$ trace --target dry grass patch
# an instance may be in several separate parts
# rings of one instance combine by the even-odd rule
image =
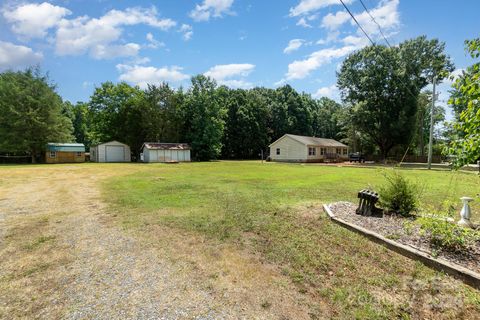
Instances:
[[[59,319],[63,314],[63,303],[61,295],[61,290],[67,283],[61,280],[67,266],[72,260],[70,249],[59,244],[56,240],[58,236],[55,232],[55,224],[62,218],[57,215],[37,215],[32,217],[22,216],[10,219],[9,228],[0,249],[1,272],[0,281],[1,300],[0,307],[0,318],[37,318],[47,314]]]

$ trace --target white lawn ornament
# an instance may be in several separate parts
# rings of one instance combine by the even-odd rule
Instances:
[[[471,221],[470,222],[471,214],[471,210],[469,204],[470,201],[473,201],[473,198],[467,197],[463,197],[459,199],[463,202],[463,206],[461,211],[460,212],[461,219],[457,222],[458,225],[466,227],[473,227],[473,225]]]

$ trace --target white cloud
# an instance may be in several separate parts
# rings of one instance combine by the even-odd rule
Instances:
[[[146,39],[148,42],[147,47],[150,48],[155,49],[160,47],[164,47],[165,45],[165,43],[159,41],[154,38],[153,34],[149,32],[149,33],[146,34]]]
[[[180,27],[179,32],[183,33],[183,39],[186,41],[190,40],[193,35],[193,29],[191,25],[186,24],[182,24],[181,29]]]
[[[398,10],[399,0],[384,0],[379,3],[378,6],[373,9],[369,10],[370,14],[374,17],[375,21],[381,26],[381,28],[387,31],[392,29],[398,27],[400,23],[400,16]],[[363,12],[359,14],[354,14],[359,23],[369,35],[373,36],[381,34],[378,27],[367,12],[363,10]],[[354,25],[354,21],[351,21],[351,24]]]
[[[358,48],[361,48],[371,43],[369,41],[366,37],[358,36],[354,36],[350,35],[348,36],[347,36],[341,40],[345,45],[352,45]]]
[[[314,98],[328,97],[328,98],[336,100],[339,100],[339,90],[337,86],[335,85],[330,85],[332,86],[323,87],[318,89],[313,95]]]
[[[128,8],[124,11],[112,10],[100,18],[90,18],[86,16],[79,17],[71,20],[63,19],[59,22],[56,37],[56,53],[59,55],[80,55],[88,52],[93,58],[107,58],[103,53],[111,52],[116,49],[120,51],[114,56],[131,56],[135,51],[137,44],[130,44],[122,45],[114,43],[121,39],[123,31],[121,27],[140,24],[144,24],[164,30],[168,30],[177,24],[171,19],[158,19],[156,9],[152,7],[151,9],[135,8]]]
[[[287,54],[297,50],[303,45],[304,41],[303,39],[294,39],[290,40],[288,45],[284,50],[283,52]]]
[[[18,45],[8,42],[0,41],[0,70],[11,69],[18,69],[36,64],[42,60],[43,56],[41,53],[35,52],[30,48],[25,46]]]
[[[178,66],[166,66],[159,68],[151,66],[128,65],[120,64],[116,66],[118,71],[121,72],[119,80],[124,81],[135,84],[142,88],[146,88],[148,84],[153,84],[157,85],[163,82],[179,82],[189,78],[189,75],[182,73],[182,68]]]
[[[312,28],[312,27],[307,21],[305,17],[301,17],[303,18],[300,18],[296,24],[297,26],[301,26],[307,28]]]
[[[450,76],[443,80],[443,83],[449,87],[451,87],[454,82],[465,72],[465,69],[463,68],[458,68],[456,69],[450,73]]]
[[[46,2],[39,4],[27,4],[21,5],[15,8],[4,7],[2,11],[3,15],[7,22],[12,23],[12,31],[17,34],[26,38],[40,38],[46,36],[49,29],[57,25],[63,17],[71,14],[71,11],[62,7],[52,5]]]
[[[197,4],[194,9],[190,12],[189,16],[196,21],[208,21],[212,17],[221,17],[223,13],[229,14],[233,14],[230,10],[234,0],[204,0],[201,4]]]
[[[332,61],[334,59],[343,57],[354,51],[357,48],[354,46],[345,46],[340,48],[329,48],[320,50],[313,53],[309,55],[307,59],[295,61],[288,65],[288,71],[286,75],[286,80],[298,79],[302,79],[306,77],[313,71],[317,69],[321,66]]]
[[[90,53],[93,58],[98,59],[113,59],[119,57],[132,57],[137,56],[140,49],[140,45],[133,43],[129,43],[124,45],[104,45],[100,44],[93,47]]]
[[[83,89],[86,89],[92,86],[93,86],[93,82],[88,81],[84,81],[82,84]]]
[[[315,44],[324,45],[337,40],[340,34],[340,31],[336,30],[338,31],[333,31],[329,32],[326,38],[325,39],[321,39],[316,42],[317,43]]]
[[[350,20],[350,15],[345,11],[339,11],[335,14],[330,13],[323,18],[321,26],[328,29],[332,30],[336,30],[337,29],[346,22]]]
[[[249,75],[254,69],[256,65],[250,64],[228,64],[224,65],[216,65],[203,74],[216,80],[219,84],[229,86],[229,87],[246,88],[253,87],[253,84],[242,79],[230,79],[237,77],[245,77]]]
[[[327,7],[333,5],[342,5],[338,0],[301,0],[295,7],[290,9],[290,16],[294,17],[309,14],[322,8]],[[353,0],[344,0],[345,4],[349,4],[353,2]]]
[[[229,87],[232,88],[237,88],[248,89],[254,87],[254,84],[250,82],[243,80],[239,80],[232,79],[228,80],[222,80],[217,81],[220,85],[224,85]]]

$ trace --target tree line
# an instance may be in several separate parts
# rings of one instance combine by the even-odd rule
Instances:
[[[74,141],[90,146],[102,142],[117,140],[128,144],[137,156],[143,142],[185,142],[191,145],[193,158],[200,161],[214,159],[257,159],[261,150],[267,150],[269,144],[286,133],[336,139],[349,145],[351,151],[380,154],[384,158],[407,151],[412,154],[424,154],[428,140],[431,95],[425,89],[435,76],[438,81],[444,80],[455,67],[445,52],[445,44],[436,39],[430,40],[425,37],[419,37],[404,42],[395,47],[372,45],[354,52],[345,59],[337,75],[337,85],[341,92],[342,104],[323,96],[317,99],[309,94],[297,91],[288,84],[275,89],[260,87],[249,89],[233,89],[219,85],[212,79],[203,75],[193,76],[189,88],[173,88],[166,83],[151,85],[144,89],[124,83],[104,82],[96,88],[87,102],[63,102],[50,80],[37,69],[14,72],[7,71],[0,74],[0,153],[27,153],[34,158],[42,151],[46,143]],[[462,128],[457,125],[436,134],[437,154]],[[435,124],[445,120],[445,110],[438,106],[434,111]]]

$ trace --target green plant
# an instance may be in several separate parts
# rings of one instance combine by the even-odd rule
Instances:
[[[476,241],[480,240],[480,234],[476,231],[461,227],[445,220],[430,218],[421,218],[416,221],[420,224],[421,230],[426,233],[430,240],[431,246],[441,250],[457,252],[465,250]]]
[[[389,211],[406,216],[410,215],[410,213],[418,208],[418,199],[420,188],[415,184],[411,182],[396,170],[391,173],[388,173],[384,175],[387,182],[386,186],[382,187],[379,192],[380,196],[380,205]]]

